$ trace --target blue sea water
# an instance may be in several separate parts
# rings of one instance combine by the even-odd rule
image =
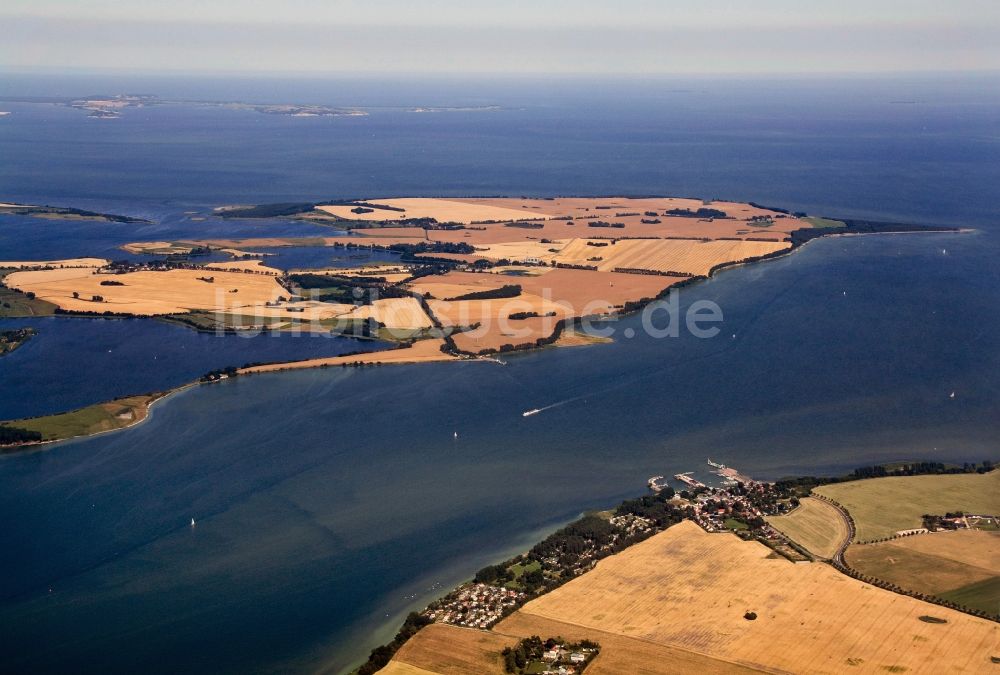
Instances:
[[[299,223],[192,221],[186,211],[204,213],[221,204],[392,195],[560,194],[662,194],[743,199],[821,214],[951,224],[974,228],[973,233],[835,238],[812,242],[790,257],[728,271],[681,292],[681,306],[712,299],[726,316],[719,337],[653,339],[642,332],[640,315],[614,323],[616,343],[512,356],[507,366],[473,363],[296,372],[244,378],[184,392],[156,407],[148,422],[132,430],[0,459],[0,624],[0,669],[21,672],[346,670],[392,634],[406,611],[577,514],[641,492],[647,476],[702,469],[707,455],[764,478],[807,472],[832,472],[894,459],[995,460],[1000,427],[1000,234],[996,207],[1000,182],[1000,88],[996,76],[816,79],[448,82],[9,78],[0,85],[0,96],[139,91],[177,97],[374,106],[368,118],[285,118],[224,109],[165,106],[129,111],[119,120],[93,120],[69,108],[0,101],[13,114],[0,119],[0,199],[76,206],[151,218],[152,227],[0,218],[0,257],[103,255],[124,241],[208,235],[315,234],[317,226]],[[0,400],[34,405],[79,391],[75,379],[106,369],[102,348],[171,354],[171,367],[127,382],[151,382],[187,367],[240,356],[248,349],[158,324],[46,319],[38,338],[0,364]],[[500,111],[411,113],[407,107],[493,105]],[[528,419],[522,410],[562,404]],[[11,382],[32,381],[19,395]]]

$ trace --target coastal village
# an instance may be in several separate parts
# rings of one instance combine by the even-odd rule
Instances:
[[[600,560],[659,532],[682,519],[691,520],[707,533],[732,533],[743,539],[758,541],[795,564],[828,559],[808,550],[772,525],[768,520],[794,512],[799,507],[801,490],[791,483],[757,481],[735,469],[708,459],[709,471],[716,476],[718,485],[709,485],[694,478],[694,471],[673,475],[678,491],[661,476],[653,476],[647,482],[652,496],[626,502],[614,511],[588,516],[552,536],[528,552],[499,565],[479,571],[474,581],[463,585],[429,606],[421,614],[426,620],[479,629],[489,629],[529,601],[594,568]],[[949,513],[938,516],[924,516],[925,527],[894,532],[895,537],[938,531],[950,531],[972,527],[995,528],[999,518],[992,514]],[[835,565],[844,566],[843,552],[850,541],[849,535],[829,559]]]
[[[799,641],[823,626],[825,648],[838,651],[840,661],[816,672],[839,672],[837,663],[857,664],[876,657],[891,668],[904,652],[879,657],[884,646],[904,637],[931,644],[933,631],[972,631],[980,640],[999,618],[990,602],[996,591],[976,583],[974,574],[992,584],[999,576],[993,553],[998,549],[996,493],[1000,476],[990,461],[954,466],[930,462],[863,467],[843,476],[789,478],[772,482],[756,480],[739,470],[708,459],[708,469],[649,478],[647,495],[622,502],[616,509],[586,514],[518,556],[480,570],[473,579],[406,620],[413,630],[396,637],[397,658],[382,650],[358,672],[400,675],[409,665],[469,663],[474,654],[483,671],[507,673],[578,674],[600,651],[602,672],[640,672],[640,665],[678,656],[672,645],[693,649],[692,669],[704,664],[703,644],[694,636],[726,626],[749,663],[779,669],[795,661],[796,653],[778,654],[760,646],[780,634]],[[841,609],[872,621],[895,611],[900,620],[873,630],[871,640],[827,619]],[[699,610],[693,615],[685,584],[703,584],[707,574],[714,581],[699,592]],[[925,658],[938,664],[944,656],[905,652],[908,665]],[[963,658],[981,663],[983,649],[963,650]],[[922,511],[925,528],[900,528],[897,523],[919,522]],[[957,564],[968,570],[954,580],[948,576]],[[969,584],[951,594],[939,584]],[[726,656],[728,646],[713,645],[711,651]],[[962,511],[942,509],[943,504],[961,505]]]
[[[620,508],[616,511],[593,517],[607,526],[603,529],[592,523],[592,532],[570,532],[571,546],[539,546],[487,572],[481,571],[474,581],[461,586],[426,608],[420,615],[431,621],[487,630],[534,597],[593,569],[598,561],[662,530],[667,523],[663,520]],[[660,512],[669,513],[678,519],[690,518],[708,533],[733,532],[742,537],[757,539],[792,561],[809,561],[811,557],[765,521],[766,517],[787,513],[797,505],[797,499],[774,483],[756,481],[731,468],[708,461],[723,484],[714,488],[690,477],[692,472],[676,475],[675,480],[684,488],[678,493],[658,475],[647,481],[655,498],[646,498],[650,503],[661,507]]]

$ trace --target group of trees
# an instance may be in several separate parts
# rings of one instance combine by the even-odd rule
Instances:
[[[856,468],[850,474],[839,476],[804,476],[781,479],[775,483],[775,487],[788,493],[807,494],[811,488],[822,485],[871,478],[890,476],[909,476],[931,474],[943,474],[986,473],[994,469],[995,465],[990,459],[979,462],[966,462],[961,465],[949,465],[938,462],[922,462],[891,464],[882,464]]]
[[[207,373],[200,378],[200,381],[205,382],[213,382],[221,379],[224,377],[235,377],[238,373],[238,369],[233,366],[213,370]]]
[[[534,311],[526,311],[524,312],[515,312],[508,315],[508,319],[513,320],[523,320],[531,318],[550,317],[554,317],[557,315],[555,311],[546,312],[544,315]]]
[[[289,216],[312,210],[316,204],[309,202],[295,202],[291,203],[283,203],[265,204],[247,207],[224,209],[216,214],[223,218],[269,218]]]
[[[657,528],[666,528],[683,520],[691,514],[688,509],[682,509],[669,501],[676,495],[672,487],[667,486],[655,495],[649,495],[622,502],[615,511],[616,515],[625,515],[629,514],[650,519]]]
[[[0,446],[16,445],[39,442],[43,439],[41,432],[10,426],[0,425]]]
[[[402,254],[404,260],[409,259],[418,254],[435,253],[462,254],[471,254],[475,252],[475,248],[471,245],[464,242],[432,242],[426,241],[414,244],[406,243],[394,243],[387,247],[388,250]]]
[[[356,671],[357,675],[373,675],[387,665],[393,656],[403,644],[419,630],[433,621],[415,612],[411,612],[406,618],[402,626],[390,643],[375,648],[371,652],[367,661]]]
[[[944,226],[915,225],[900,223],[893,223],[846,219],[839,219],[846,224],[844,228],[817,228],[811,227],[795,230],[790,233],[790,240],[793,246],[798,246],[812,239],[833,234],[879,233],[898,232],[954,232],[959,228]]]
[[[505,671],[509,673],[522,673],[527,666],[529,662],[541,659],[546,648],[539,636],[533,636],[520,640],[515,647],[505,647],[502,653]]]
[[[711,219],[720,218],[727,218],[728,216],[725,211],[717,209],[705,207],[701,207],[693,211],[687,208],[677,208],[666,210],[664,215],[668,216],[698,218],[707,218]]]
[[[857,479],[890,476],[909,476],[931,474],[985,473],[993,470],[993,463],[988,459],[979,464],[966,462],[962,466],[945,464],[940,462],[924,462],[906,463],[895,465],[877,465],[855,469],[851,475]]]
[[[578,672],[582,672],[592,659],[599,653],[600,645],[589,640],[582,640],[576,643],[568,644],[563,637],[550,637],[543,642],[539,636],[534,635],[523,639],[513,647],[505,647],[501,653],[504,663],[505,672],[520,675],[526,672],[530,663],[541,661],[545,652],[560,646],[567,652],[585,651],[587,656],[586,662],[578,665]],[[553,663],[551,667],[558,665]]]
[[[508,284],[497,288],[480,291],[476,291],[447,299],[450,301],[467,300],[479,300],[498,299],[518,297],[521,294],[522,288],[519,284]]]

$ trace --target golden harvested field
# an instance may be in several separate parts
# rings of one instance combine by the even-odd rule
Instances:
[[[255,319],[251,323],[257,324],[256,319],[270,319],[277,318],[312,322],[331,319],[340,319],[346,322],[372,318],[384,324],[388,328],[408,331],[426,328],[430,328],[433,324],[417,300],[413,298],[388,298],[374,301],[372,305],[357,306],[350,304],[322,302],[309,300],[297,302],[287,302],[277,306],[256,305],[251,307],[239,307],[226,309],[224,313]]]
[[[347,315],[355,310],[355,306],[350,304],[331,303],[307,300],[303,301],[282,303],[281,305],[268,307],[263,305],[257,305],[249,307],[237,307],[227,309],[222,313],[246,317],[250,324],[257,325],[259,319],[271,319],[275,318],[304,321],[319,321]]]
[[[232,272],[177,269],[166,271],[141,271],[118,275],[96,274],[94,268],[66,269],[15,272],[5,278],[6,286],[36,293],[37,297],[72,311],[113,312],[146,315],[181,313],[191,310],[221,310],[256,305],[275,300],[287,292],[269,275]],[[116,281],[126,285],[102,286],[100,281]],[[214,277],[214,282],[201,281],[197,277]],[[103,297],[104,301],[92,301],[94,295]],[[72,297],[74,292],[79,294],[79,298]]]
[[[790,248],[790,242],[772,242],[721,240],[708,241],[675,239],[653,240],[642,239],[620,240],[607,246],[597,247],[587,244],[596,240],[577,240],[571,242],[551,258],[561,263],[585,265],[596,265],[600,271],[612,271],[617,268],[673,272],[689,275],[707,275],[711,269],[717,265],[767,255]],[[589,261],[593,257],[601,257],[602,261]]]
[[[363,319],[372,318],[384,324],[388,329],[419,329],[432,327],[433,323],[415,298],[394,298],[375,300],[372,305],[363,305],[340,317],[351,319]]]
[[[586,670],[587,675],[687,675],[691,673],[710,675],[740,675],[763,672],[758,669],[705,655],[694,651],[640,639],[583,627],[578,625],[522,612],[515,612],[493,629],[520,638],[538,635],[544,637],[559,636],[572,641],[588,639],[601,644],[601,652]]]
[[[324,246],[329,245],[326,237],[257,237],[255,238],[229,239],[211,239],[184,241],[175,243],[226,249],[265,248],[295,246]]]
[[[425,627],[403,645],[393,658],[393,662],[411,665],[441,675],[466,675],[472,673],[486,675],[492,673],[499,675],[504,672],[500,652],[507,646],[515,646],[517,639],[489,632],[444,624],[432,624]]]
[[[532,294],[522,293],[519,297],[505,299],[449,301],[429,300],[428,305],[442,325],[466,327],[480,324],[471,330],[453,335],[456,345],[461,350],[475,353],[485,349],[498,349],[505,344],[518,345],[532,343],[539,338],[546,337],[553,333],[557,322],[571,313],[565,306]],[[535,311],[539,316],[525,319],[510,319],[511,313]],[[459,292],[463,287],[450,287]],[[554,311],[555,316],[544,316]]]
[[[943,514],[947,512],[963,511],[969,513],[1000,514],[1000,469],[986,474],[927,475],[877,478],[821,486],[813,491],[837,502],[846,508],[854,519],[857,531],[854,541],[861,542],[888,537],[899,531],[922,527],[922,514]]]
[[[477,255],[488,259],[497,260],[507,259],[513,261],[523,261],[528,258],[535,258],[545,261],[552,260],[556,255],[552,253],[552,249],[560,249],[566,245],[566,241],[551,243],[543,243],[536,241],[514,241],[509,242],[490,244],[481,248],[477,248]]]
[[[800,500],[800,506],[788,515],[766,517],[769,524],[815,555],[824,558],[832,558],[841,545],[847,541],[849,535],[848,528],[842,516],[835,507],[818,499],[806,497]]]
[[[261,258],[265,257],[270,254],[258,252],[254,252],[233,248],[222,248],[220,252],[226,253],[236,258],[254,257]]]
[[[107,260],[99,258],[76,258],[70,259],[43,261],[0,261],[0,269],[35,269],[45,267],[50,267],[61,268],[66,267],[79,268],[84,267],[95,268],[99,268],[108,264]]]
[[[849,547],[845,555],[848,565],[863,573],[917,592],[938,595],[980,582],[1000,577],[1000,532],[962,530],[915,535],[872,544],[855,544]]]
[[[401,211],[375,209],[369,213],[354,213],[351,206],[318,206],[317,210],[345,219],[373,221],[396,220],[415,218],[433,218],[440,222],[470,223],[489,220],[506,221],[532,217],[535,215],[504,206],[466,202],[447,199],[427,198],[401,198],[389,199],[365,200],[370,203],[405,209]]]
[[[563,318],[607,314],[617,311],[627,302],[654,297],[663,290],[682,279],[662,276],[591,272],[583,270],[549,268],[546,273],[532,276],[512,276],[486,273],[450,272],[444,275],[421,278],[410,285],[416,292],[434,297],[427,302],[436,317],[446,326],[470,326],[477,323],[481,324],[475,331],[455,334],[454,339],[459,349],[474,353],[488,349],[495,350],[506,344],[517,346],[532,343],[538,339],[551,336],[558,321]],[[513,284],[522,286],[522,294],[515,298],[485,300],[446,300],[472,292],[493,289]],[[508,318],[513,312],[537,312],[539,317],[514,320]],[[543,316],[554,311],[555,317]]]
[[[440,675],[440,674],[430,671],[408,664],[393,660],[388,663],[385,667],[378,671],[379,675]]]
[[[508,634],[517,615],[530,615],[683,649],[753,668],[793,672],[840,673],[857,663],[863,672],[985,672],[1000,647],[1000,625],[871,586],[841,574],[825,563],[793,564],[756,542],[746,542],[730,534],[708,534],[688,520],[598,563],[594,570],[531,602],[494,629]],[[920,621],[922,614],[945,619],[944,625]],[[743,618],[746,611],[757,612],[754,622]]]
[[[163,241],[155,241],[151,242],[135,242],[122,245],[121,249],[134,254],[183,254],[190,253],[194,246],[191,244],[183,244],[175,242]]]
[[[672,277],[605,272],[596,273],[591,271],[559,268],[538,275],[522,276],[467,272],[450,272],[444,275],[423,278],[413,283],[411,287],[421,293],[431,292],[437,300],[455,296],[446,292],[434,292],[433,285],[443,284],[449,287],[467,287],[471,290],[483,290],[514,284],[520,285],[523,293],[545,298],[571,309],[574,316],[589,314],[604,314],[621,308],[626,302],[654,297],[670,286],[681,281],[684,277]]]
[[[410,268],[406,266],[388,264],[386,265],[376,265],[346,268],[332,268],[297,270],[291,270],[289,274],[296,274],[305,273],[315,275],[333,275],[343,277],[367,278],[376,277],[384,278],[389,283],[396,283],[408,279],[412,274]]]
[[[204,269],[210,270],[231,271],[247,271],[278,276],[283,273],[280,269],[269,267],[260,259],[243,260],[207,263],[201,267]]]
[[[239,374],[249,374],[318,367],[360,364],[402,364],[459,360],[454,356],[442,352],[441,348],[444,343],[441,339],[419,340],[408,347],[354,355],[329,357],[257,366],[240,369]]]

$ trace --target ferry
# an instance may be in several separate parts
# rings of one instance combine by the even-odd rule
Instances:
[[[542,411],[539,409],[532,409],[522,413],[523,418],[524,417],[528,417],[536,414]]]
[[[718,469],[725,469],[726,467],[725,465],[720,463],[714,462],[709,458],[708,457],[707,464]]]

